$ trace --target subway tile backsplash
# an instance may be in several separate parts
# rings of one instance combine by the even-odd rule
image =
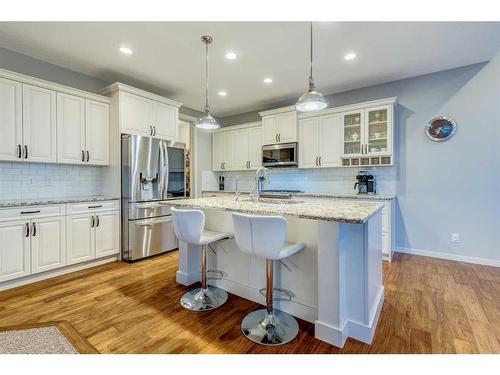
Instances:
[[[102,171],[104,167],[96,166],[65,165],[61,164],[28,163],[11,162],[0,162],[0,200],[5,200],[49,198],[60,198],[78,196],[85,196],[102,195]]]
[[[264,189],[276,189],[299,190],[311,193],[349,193],[354,192],[355,177],[360,170],[352,168],[297,169],[286,169],[269,169],[270,184],[265,186]],[[219,176],[224,176],[225,180],[225,190],[231,191],[235,190],[236,181],[236,177],[239,177],[239,187],[240,191],[253,191],[255,182],[254,181],[255,171],[225,172],[215,172],[205,171],[202,175],[202,190],[218,190],[218,180]],[[382,168],[363,168],[375,176],[377,189],[377,193],[382,194],[396,194],[396,167],[386,167]]]

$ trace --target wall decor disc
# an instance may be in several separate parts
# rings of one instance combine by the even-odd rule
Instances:
[[[425,130],[427,137],[433,141],[439,142],[444,141],[451,138],[455,134],[457,125],[453,119],[449,117],[444,116],[440,116],[433,119],[426,125]]]

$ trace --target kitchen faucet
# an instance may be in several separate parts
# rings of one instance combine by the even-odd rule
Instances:
[[[260,200],[261,186],[260,182],[265,180],[266,184],[269,184],[268,169],[264,167],[261,167],[256,170],[255,181],[255,190],[254,199],[257,204]]]

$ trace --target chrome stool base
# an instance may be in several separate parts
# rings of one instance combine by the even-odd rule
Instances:
[[[294,317],[282,311],[273,309],[273,313],[269,315],[266,309],[261,309],[252,312],[245,316],[241,324],[242,333],[250,340],[259,344],[273,346],[285,344],[291,341],[297,336],[299,329],[298,323]]]
[[[227,292],[222,289],[215,287],[209,286],[207,289],[197,288],[190,291],[184,294],[180,300],[180,304],[185,308],[192,311],[207,311],[212,310],[217,308],[226,302],[228,298]]]

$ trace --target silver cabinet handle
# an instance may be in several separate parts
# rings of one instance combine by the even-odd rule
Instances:
[[[153,126],[153,135],[156,136],[156,126]]]
[[[152,126],[150,125],[149,124],[150,130],[150,136],[152,136],[153,132]]]
[[[37,232],[36,225],[36,224],[34,221],[32,224],[32,236],[35,237]]]
[[[281,135],[282,134],[278,133],[278,141],[281,142]]]
[[[100,220],[98,215],[96,215],[96,227],[99,227],[100,223]]]
[[[25,237],[29,237],[30,233],[30,228],[29,223],[26,223],[25,226],[26,230],[25,235]]]
[[[25,151],[24,158],[27,159],[28,157],[28,148],[26,144],[24,147],[24,153]]]
[[[321,166],[321,156],[319,156],[318,163],[319,161],[319,166]]]
[[[318,166],[318,158],[316,155],[315,165]]]
[[[86,152],[87,158],[86,156],[86,161],[89,162],[90,158],[90,154],[88,150]]]
[[[83,150],[82,149],[81,154],[82,155],[81,160],[83,162],[85,162],[85,151]]]
[[[20,158],[22,157],[22,147],[19,143],[18,148],[18,150],[17,157]]]
[[[92,216],[91,219],[91,228],[94,228],[95,222],[94,216]]]
[[[275,141],[277,144],[278,140],[278,134],[275,134]]]

